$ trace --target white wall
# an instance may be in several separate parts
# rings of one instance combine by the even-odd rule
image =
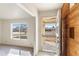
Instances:
[[[37,55],[38,53],[39,45],[38,47],[39,40],[38,36],[39,37],[38,31],[39,33],[38,28],[39,30],[39,23],[38,25],[39,21],[38,9],[31,4],[20,4],[19,8],[20,7],[22,6],[22,9],[24,9],[24,11],[28,12],[31,16],[35,17],[35,24],[36,22],[35,27],[35,34],[34,47],[34,55]]]
[[[57,19],[58,28],[57,26],[57,30],[58,38],[56,35],[56,37],[59,42],[59,43],[56,44],[59,46],[58,52],[58,54],[59,56],[61,52],[60,51],[61,46],[60,48],[61,43],[60,45],[61,33],[61,9],[58,9],[57,14],[56,21]]]
[[[52,17],[57,15],[57,10],[51,10],[47,11],[43,11],[39,12],[40,18],[45,17]]]
[[[1,27],[2,23],[0,19],[0,42],[1,44],[2,35],[1,37],[1,33],[2,27],[1,29],[2,25]]]
[[[2,23],[2,43],[5,44],[17,45],[29,47],[33,47],[33,45],[35,38],[35,19],[34,18],[31,18],[27,19],[20,19],[16,20],[18,19],[10,20],[3,20]],[[15,40],[11,39],[11,33],[10,26],[11,28],[11,23],[26,23],[28,25],[27,34],[27,39],[25,40]]]
[[[56,17],[57,15],[57,11],[59,10],[51,10],[49,11],[45,11],[39,12],[39,50],[43,49],[42,48],[41,45],[42,47],[41,43],[42,39],[41,41],[41,21],[43,17]]]

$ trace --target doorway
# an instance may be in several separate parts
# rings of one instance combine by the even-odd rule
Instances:
[[[47,53],[52,56],[56,56],[55,55],[59,56],[60,54],[60,43],[59,32],[60,34],[59,29],[59,23],[57,19],[55,18],[57,17],[44,17],[43,19],[42,17],[41,24],[41,51]]]

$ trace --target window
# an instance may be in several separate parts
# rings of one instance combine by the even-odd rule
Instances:
[[[49,36],[53,36],[51,35],[55,36],[55,35],[56,23],[45,23],[45,35]]]
[[[21,39],[27,39],[27,25],[23,23],[13,23],[15,24],[11,24],[11,38],[14,39],[18,39],[16,40]]]
[[[50,31],[55,30],[55,26],[56,27],[54,23],[52,24],[53,23],[49,23],[45,24],[45,31]]]

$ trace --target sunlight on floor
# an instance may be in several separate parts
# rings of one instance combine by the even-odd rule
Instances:
[[[27,48],[22,47],[10,46],[0,46],[0,56],[32,56],[33,54],[33,50],[32,52],[33,49],[26,47]]]
[[[16,49],[10,49],[10,50],[7,56],[31,56],[31,53],[29,51],[25,51]]]

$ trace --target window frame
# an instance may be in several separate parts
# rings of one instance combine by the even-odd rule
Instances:
[[[20,38],[21,37],[21,33],[20,35],[19,33],[19,38],[13,38],[13,25],[16,24],[20,24],[19,27],[19,32],[20,34],[20,26],[21,24],[25,24],[27,26],[27,24],[25,23],[11,23],[10,25],[11,35],[12,36],[10,36],[12,40],[26,40],[28,38],[24,39]],[[26,34],[23,36],[27,36],[27,33]],[[28,26],[26,29],[26,32],[27,30]]]

